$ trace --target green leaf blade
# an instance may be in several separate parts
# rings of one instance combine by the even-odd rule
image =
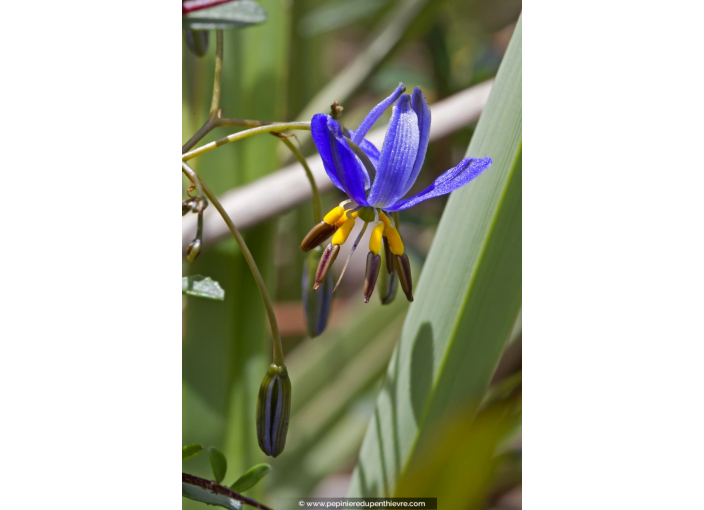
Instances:
[[[224,301],[225,292],[217,281],[212,280],[210,277],[205,277],[201,275],[183,276],[182,279],[182,294],[184,294],[216,300]]]
[[[505,346],[515,326],[521,308],[521,178],[522,174],[521,51],[521,23],[520,18],[490,96],[466,156],[492,156],[493,166],[475,181],[453,193],[446,207],[405,322],[400,339],[389,366],[385,384],[377,401],[376,411],[368,428],[348,494],[352,496],[415,496],[396,493],[398,481],[408,470],[422,464],[420,453],[433,439],[431,432],[450,417],[459,413],[470,419],[476,413]],[[432,495],[442,499],[442,489]]]
[[[203,446],[199,444],[189,444],[191,445],[186,445],[182,447],[182,461],[184,461],[194,457],[200,454],[203,450]]]
[[[227,461],[223,453],[214,447],[210,446],[208,449],[212,470],[217,484],[221,483],[225,477],[227,470]]]
[[[230,487],[235,491],[241,493],[251,488],[264,478],[272,469],[270,465],[265,463],[261,463],[254,466],[237,479]]]

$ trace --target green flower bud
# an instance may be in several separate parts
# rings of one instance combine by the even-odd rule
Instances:
[[[182,215],[186,215],[188,212],[195,211],[197,205],[198,199],[198,197],[192,197],[182,202]]]
[[[394,300],[398,287],[398,278],[394,271],[390,275],[387,271],[383,270],[380,272],[379,283],[379,294],[382,304],[389,304]]]
[[[326,276],[322,283],[321,287],[317,292],[313,290],[318,264],[317,258],[322,250],[318,248],[310,252],[304,264],[302,283],[302,295],[308,333],[312,338],[318,336],[325,330],[327,323],[331,305],[333,285],[331,279]]]
[[[197,238],[189,244],[189,245],[186,249],[186,253],[187,255],[186,260],[189,262],[193,262],[197,258],[200,253],[201,249],[201,239]]]
[[[195,56],[201,57],[205,55],[207,51],[209,39],[209,32],[206,30],[194,30],[187,28],[185,30],[185,37],[188,48]]]
[[[291,385],[285,365],[278,366],[272,363],[265,376],[260,387],[257,404],[256,419],[258,442],[261,449],[268,456],[276,457],[284,450],[289,422],[291,402]]]

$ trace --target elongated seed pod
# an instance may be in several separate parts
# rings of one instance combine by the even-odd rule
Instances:
[[[291,385],[285,365],[278,366],[272,363],[269,368],[261,384],[257,402],[256,419],[258,442],[261,449],[268,456],[276,457],[284,450],[289,423],[291,403]]]
[[[207,51],[209,39],[209,32],[206,30],[193,30],[189,28],[185,28],[185,37],[188,48],[195,56],[201,57],[205,55]]]
[[[331,305],[333,284],[330,278],[326,275],[322,283],[321,287],[317,292],[313,290],[318,264],[318,258],[323,250],[318,248],[310,252],[305,262],[304,261],[302,284],[302,294],[308,334],[312,337],[320,335],[326,328]]]

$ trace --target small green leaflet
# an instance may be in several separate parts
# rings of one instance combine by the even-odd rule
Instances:
[[[202,452],[203,446],[199,444],[192,444],[183,446],[182,451],[182,461],[192,458],[196,456]]]
[[[224,300],[225,292],[220,285],[209,277],[205,277],[201,275],[195,275],[191,276],[182,277],[182,293],[184,294],[206,298],[217,300]]]
[[[226,474],[227,470],[227,462],[225,457],[223,453],[214,447],[210,446],[208,449],[211,465],[215,479],[217,484],[220,484],[223,480]]]
[[[265,463],[261,463],[251,468],[239,478],[231,485],[232,490],[241,493],[249,489],[255,485],[272,470],[271,466]]]

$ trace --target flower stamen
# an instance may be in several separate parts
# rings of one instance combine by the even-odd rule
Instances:
[[[369,223],[365,222],[363,227],[356,239],[349,254],[347,259],[343,267],[342,271],[334,288],[333,289],[333,293],[335,292],[340,283],[345,272],[349,262],[357,247],[359,243],[367,228],[368,224]],[[354,219],[351,220],[354,222]],[[334,244],[334,237],[333,242]]]

